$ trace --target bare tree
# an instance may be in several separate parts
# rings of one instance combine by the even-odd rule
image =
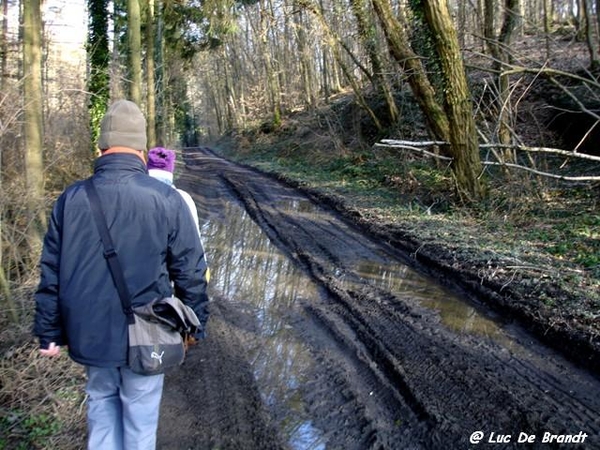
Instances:
[[[463,65],[457,35],[448,9],[447,0],[423,1],[425,16],[433,35],[442,70],[444,81],[443,93],[445,102],[444,106],[449,123],[450,153],[454,159],[452,165],[459,193],[467,200],[478,200],[485,195],[485,187],[480,177],[482,168],[479,153],[477,134],[466,76]]]
[[[5,78],[7,74],[7,64],[8,56],[7,58],[8,46],[8,0],[0,0],[2,8],[2,14],[0,34],[0,88],[4,86]]]
[[[130,99],[135,103],[141,106],[141,83],[142,75],[141,52],[141,17],[139,0],[127,0],[127,19],[128,21],[127,28],[129,63],[129,77],[130,75],[129,87]]]
[[[272,123],[277,128],[281,123],[281,117],[282,113],[281,104],[281,92],[279,83],[276,75],[270,47],[268,46],[269,41],[268,37],[272,20],[269,8],[268,0],[261,0],[259,3],[259,15],[260,19],[258,23],[259,27],[258,30],[259,37],[260,51],[264,65],[267,81],[268,91],[272,114]]]
[[[391,124],[397,121],[399,113],[388,78],[385,74],[383,63],[381,56],[382,52],[380,48],[376,33],[376,29],[371,12],[367,7],[367,0],[351,0],[351,6],[355,16],[357,23],[358,32],[368,55],[372,66],[372,74],[371,78],[376,91],[380,92],[385,100],[387,105]]]
[[[156,116],[155,120],[156,138],[156,145],[165,145],[167,133],[166,111],[165,88],[166,84],[165,51],[165,42],[164,31],[165,27],[164,10],[164,4],[161,0],[159,3],[160,7],[155,11],[156,29],[155,45],[156,51],[154,55],[155,65],[156,93]]]
[[[436,100],[435,91],[427,75],[420,58],[410,47],[408,37],[405,29],[394,13],[389,2],[385,0],[371,0],[387,40],[388,47],[392,56],[406,75],[408,82],[421,109],[424,113],[428,127],[436,140],[449,142],[449,126],[447,118],[443,109]]]
[[[486,41],[493,60],[493,70],[498,74],[496,87],[497,89],[495,104],[498,118],[498,130],[497,128],[498,141],[503,144],[510,144],[511,140],[511,128],[510,123],[512,113],[509,98],[509,77],[503,72],[510,62],[510,47],[519,17],[519,0],[504,0],[503,17],[503,23],[499,35],[496,37],[494,20],[496,7],[494,0],[486,0],[485,7],[485,15],[486,19],[485,32]],[[510,161],[513,158],[508,150],[505,154],[505,158]]]
[[[18,322],[18,315],[16,306],[10,294],[10,285],[5,275],[3,254],[4,242],[2,231],[5,203],[4,201],[0,201],[0,297],[2,308],[8,311],[10,317],[13,322]],[[0,147],[0,192],[4,192],[2,184],[3,168],[1,167],[2,161],[2,151]],[[2,123],[0,127],[0,134],[4,132],[6,128],[6,123]],[[3,106],[6,97],[3,97],[0,101],[0,106]]]
[[[598,59],[598,40],[595,31],[595,23],[590,16],[592,13],[588,0],[581,0],[581,6],[582,10],[581,13],[585,26],[585,30],[586,42],[588,49],[590,61],[590,67],[592,70],[596,68],[600,65],[600,61]]]
[[[317,89],[315,77],[314,59],[312,50],[308,43],[308,36],[306,20],[304,11],[297,6],[298,1],[294,0],[294,6],[295,14],[293,15],[294,21],[294,27],[296,35],[296,39],[300,61],[301,85],[303,99],[306,106],[311,109],[315,106],[317,102],[316,93]]]
[[[146,114],[147,124],[147,128],[148,148],[153,148],[156,144],[156,100],[155,91],[156,89],[155,80],[155,6],[156,0],[148,0],[146,7],[146,68],[147,110]]]
[[[384,0],[371,0],[377,13],[387,38],[391,53],[402,67],[419,105],[435,138],[450,143],[445,152],[454,159],[452,165],[458,191],[464,200],[477,200],[485,194],[485,187],[479,176],[481,172],[481,165],[478,151],[476,131],[466,78],[456,32],[450,16],[446,0],[435,0],[420,2],[418,6],[424,13],[434,41],[443,77],[442,91],[444,100],[443,107],[437,100],[436,93],[418,56],[409,45],[405,29],[393,13],[389,3]]]
[[[317,18],[327,38],[327,42],[332,51],[336,61],[350,84],[359,104],[370,116],[378,130],[381,131],[383,128],[379,119],[365,99],[359,82],[353,74],[350,67],[345,61],[341,53],[341,48],[345,49],[347,53],[350,53],[349,49],[344,45],[339,36],[328,24],[321,11],[316,8],[309,2],[300,2],[303,6],[311,11]],[[356,64],[358,62],[355,56],[351,55]]]
[[[46,225],[44,205],[44,178],[43,155],[43,101],[42,78],[42,25],[40,0],[23,0],[23,92],[25,119],[24,131],[26,152],[25,153],[25,175],[27,190],[29,221],[28,222],[28,238],[33,258],[40,248],[42,238]]]
[[[108,0],[88,0],[89,22],[87,50],[89,65],[89,77],[87,81],[88,89],[90,93],[90,100],[89,107],[91,134],[92,154],[96,151],[96,146],[101,120],[105,112],[109,99],[110,89],[108,72],[110,61],[110,56],[108,36],[108,16],[107,12]]]

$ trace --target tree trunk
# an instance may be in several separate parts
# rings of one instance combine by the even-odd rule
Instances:
[[[282,116],[281,103],[281,94],[276,75],[274,71],[273,63],[268,42],[268,34],[270,18],[268,16],[268,7],[261,2],[259,5],[260,11],[259,29],[260,49],[261,54],[264,65],[267,80],[268,94],[271,105],[272,119],[272,125],[277,128],[281,125]]]
[[[543,18],[545,39],[546,51],[546,59],[550,59],[550,34],[552,29],[553,19],[552,4],[552,0],[543,0]],[[600,0],[596,0],[597,2],[597,8],[600,3]]]
[[[243,55],[239,55],[243,52],[243,45],[237,36],[238,41],[229,48],[231,53],[230,57],[232,69],[231,82],[232,86],[232,93],[235,92],[237,94],[235,98],[232,98],[235,107],[236,115],[235,124],[245,130],[247,121],[247,111],[246,107],[247,103],[246,98],[246,88],[248,77],[249,69],[244,62]]]
[[[4,87],[5,83],[5,79],[7,75],[8,47],[8,0],[0,0],[2,4],[1,34],[0,37],[0,90]]]
[[[478,25],[476,32],[481,34],[481,35],[485,36],[485,25],[486,21],[485,16],[485,0],[477,0],[477,17],[479,18]],[[477,39],[477,41],[481,47],[481,51],[485,53],[486,46],[485,39]]]
[[[586,42],[589,54],[590,60],[590,68],[593,70],[599,66],[597,44],[598,44],[598,40],[594,38],[594,24],[590,16],[590,9],[588,5],[588,0],[582,0],[581,3],[582,10],[581,12],[585,25]]]
[[[207,77],[205,85],[205,90],[208,94],[209,100],[212,104],[214,109],[214,113],[217,123],[217,135],[222,135],[225,131],[222,119],[223,115],[221,111],[220,103],[217,97],[217,92],[215,92],[214,84],[209,82]]]
[[[128,39],[129,71],[130,79],[129,86],[130,100],[137,104],[141,109],[141,81],[142,77],[141,56],[141,20],[139,0],[128,0],[127,5],[127,35]]]
[[[147,95],[147,109],[146,113],[147,127],[147,134],[148,148],[152,148],[156,146],[156,101],[155,92],[156,88],[155,83],[155,31],[154,22],[155,0],[148,0],[146,23],[146,73]]]
[[[110,62],[110,55],[108,37],[108,0],[88,0],[89,20],[89,26],[87,51],[90,68],[90,73],[88,83],[88,89],[90,93],[90,102],[89,106],[92,152],[93,155],[97,149],[97,142],[99,134],[100,123],[108,104],[110,93],[110,82],[108,73]]]
[[[331,96],[341,91],[341,84],[337,66],[335,65],[333,60],[330,56],[329,45],[322,45],[321,51],[323,90],[326,102],[329,102]],[[328,12],[328,7],[325,5],[323,0],[319,0],[319,11],[322,17]]]
[[[312,50],[307,43],[307,39],[305,26],[304,13],[297,5],[297,2],[294,2],[294,9],[297,11],[294,15],[294,28],[296,31],[296,39],[300,61],[301,81],[301,88],[303,99],[303,103],[311,110],[315,107],[317,102],[316,93],[316,89],[314,85],[314,62]]]
[[[157,98],[156,99],[156,141],[155,145],[164,146],[166,141],[167,128],[166,119],[166,93],[165,95],[166,84],[165,79],[166,75],[164,49],[164,25],[163,8],[160,6],[156,12],[157,25],[156,48],[157,51],[155,55],[156,65],[155,69]],[[158,3],[162,6],[162,2]]]
[[[496,0],[484,0],[484,34],[486,46],[489,53],[495,61],[500,58],[499,53],[499,47],[498,45],[495,27],[495,18]]]
[[[582,4],[582,0],[574,0],[571,6],[571,10],[572,20],[574,24],[575,28],[575,34],[577,42],[583,42],[585,38],[585,33],[584,26],[585,28],[585,23],[582,17],[582,13],[583,9]]]
[[[286,36],[282,36],[282,29],[277,22],[277,13],[274,8],[272,0],[265,0],[265,11],[268,17],[267,38],[267,46],[270,57],[270,61],[275,79],[276,94],[279,112],[280,115],[286,110],[286,106],[288,82],[287,83],[288,74],[283,65],[285,58],[281,49],[281,42],[286,40]],[[282,123],[280,118],[279,123]]]
[[[508,76],[502,73],[504,69],[503,65],[509,63],[511,57],[507,49],[510,48],[514,31],[517,27],[519,6],[519,0],[505,0],[505,10],[504,19],[499,38],[500,45],[498,59],[495,64],[495,67],[500,73],[498,80],[499,102],[499,120],[498,139],[500,143],[507,145],[511,143],[511,131],[510,123],[512,115],[512,109],[509,96],[509,81]],[[505,151],[504,156],[506,162],[512,162],[514,159],[510,151]]]
[[[477,135],[468,85],[457,37],[448,8],[447,0],[433,0],[422,2],[425,17],[434,37],[435,45],[443,73],[444,85],[445,110],[448,118],[450,151],[453,158],[452,167],[456,180],[459,193],[464,201],[478,200],[485,195],[485,187],[480,178],[482,167],[479,152]]]
[[[511,143],[511,129],[510,124],[512,113],[509,96],[509,80],[508,76],[502,73],[510,61],[510,57],[509,50],[513,34],[518,20],[519,0],[505,0],[504,5],[504,13],[503,22],[499,36],[496,36],[494,20],[495,14],[495,2],[492,0],[486,0],[485,5],[485,36],[489,51],[493,59],[493,70],[498,73],[496,84],[497,92],[497,99],[495,103],[498,119],[498,123],[496,133],[499,142],[507,145]],[[504,160],[508,162],[513,160],[512,154],[508,151],[504,152]]]
[[[326,46],[322,46],[321,59],[321,64],[322,68],[321,73],[321,79],[323,95],[326,103],[329,103],[331,97],[333,93],[336,89],[332,85],[331,79],[334,78],[330,75],[331,69],[329,62],[328,53]]]
[[[383,65],[380,55],[382,53],[379,47],[375,31],[375,25],[370,18],[366,9],[366,0],[351,0],[351,6],[357,21],[358,32],[361,40],[372,65],[372,78],[374,82],[374,89],[379,92],[386,102],[389,115],[389,123],[395,123],[398,119],[398,109],[394,99],[390,84],[384,72]]]
[[[226,130],[231,130],[237,128],[238,118],[235,100],[235,90],[234,90],[232,77],[230,73],[229,63],[226,58],[225,49],[221,48],[219,51],[221,57],[217,59],[220,66],[219,72],[223,75],[219,81],[219,85],[222,86],[224,103]]]
[[[25,121],[24,130],[26,151],[25,164],[25,175],[27,188],[28,210],[29,217],[27,233],[32,258],[36,258],[36,254],[41,248],[42,237],[45,231],[46,225],[44,202],[43,132],[42,51],[42,28],[40,0],[24,0],[23,7],[23,85]]]
[[[449,128],[448,119],[444,111],[435,98],[435,92],[428,78],[420,59],[409,46],[405,30],[393,12],[390,3],[386,0],[371,0],[380,22],[388,43],[392,56],[403,70],[407,77],[415,98],[424,114],[427,125],[435,139],[449,142]]]
[[[520,5],[520,0],[505,0],[504,11],[504,21],[500,33],[499,40],[502,45],[501,47],[502,55],[502,62],[508,63],[510,59],[510,54],[507,49],[511,47],[514,32],[521,20],[519,15]]]
[[[7,311],[11,321],[17,324],[19,319],[17,309],[15,303],[12,299],[10,291],[10,285],[4,270],[4,261],[3,254],[4,242],[2,238],[2,222],[4,215],[4,208],[0,208],[0,299],[2,299],[1,307]],[[2,6],[2,17],[0,41],[0,71],[0,90],[5,86],[7,74],[8,30],[8,0],[1,0]],[[0,148],[0,192],[2,192],[2,175],[3,171],[2,162],[2,151]]]
[[[0,267],[0,298],[3,300],[0,305],[2,305],[2,309],[8,311],[8,315],[12,323],[18,324],[19,320],[19,316],[16,304],[12,298],[8,281],[5,276],[4,271],[2,267]]]
[[[485,194],[485,187],[479,178],[482,168],[478,150],[478,143],[469,91],[457,37],[449,12],[446,0],[423,1],[417,5],[425,14],[425,19],[433,37],[443,77],[443,94],[445,102],[443,109],[436,99],[435,92],[418,57],[409,46],[405,30],[394,14],[388,1],[383,0],[371,0],[382,25],[392,55],[404,70],[414,95],[426,119],[428,125],[435,138],[450,143],[449,148],[444,151],[453,158],[452,168],[457,185],[457,189],[463,200],[467,201],[481,199]]]
[[[595,0],[596,21],[595,27],[597,34],[597,41],[600,45],[600,0]],[[549,1],[551,0],[546,0]]]
[[[121,20],[112,20],[112,29],[113,43],[112,47],[109,82],[110,86],[110,98],[120,99],[126,96],[125,92],[127,91],[122,80],[128,79],[128,75],[123,73],[121,54],[126,53],[127,48],[124,49],[120,41],[117,37],[120,36],[124,27]],[[113,17],[119,17],[127,13],[122,9],[123,7],[122,2],[112,2],[112,13]]]
[[[457,11],[458,19],[458,27],[459,45],[461,48],[465,48],[465,38],[467,31],[467,1],[458,2],[458,13]],[[472,10],[472,5],[470,5],[469,9]]]

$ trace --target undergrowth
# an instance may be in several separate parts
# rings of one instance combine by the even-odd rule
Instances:
[[[17,324],[8,322],[8,316],[0,316],[1,342],[0,353],[0,450],[56,450],[74,450],[84,448],[86,437],[84,384],[85,380],[83,367],[71,361],[65,349],[57,358],[42,357],[39,353],[38,346],[31,333],[33,305],[32,293],[34,289],[33,284],[29,283],[13,291],[13,295],[19,302],[19,320]]]

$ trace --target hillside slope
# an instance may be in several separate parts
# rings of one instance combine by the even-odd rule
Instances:
[[[286,120],[279,130],[261,130],[229,135],[207,145],[220,154],[269,172],[328,204],[375,236],[383,237],[406,252],[414,266],[437,277],[441,282],[460,286],[469,290],[475,299],[510,318],[518,320],[543,340],[568,354],[570,358],[600,373],[600,217],[598,210],[598,185],[564,183],[516,173],[507,176],[499,172],[487,174],[490,191],[489,199],[479,204],[466,206],[456,203],[449,170],[419,156],[371,147],[365,136],[371,133],[357,109],[347,97],[342,97],[330,108],[313,113],[298,113]],[[599,168],[561,159],[546,159],[538,163],[573,171],[592,171]],[[412,120],[418,123],[418,111],[413,111]]]

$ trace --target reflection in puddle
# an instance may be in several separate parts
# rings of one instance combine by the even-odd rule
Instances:
[[[248,350],[262,397],[271,410],[291,448],[301,450],[326,448],[322,432],[313,426],[299,391],[314,362],[309,352],[293,334],[290,327],[285,324],[285,313],[293,309],[297,298],[314,298],[318,296],[316,286],[291,263],[279,250],[275,248],[242,208],[232,203],[223,204],[225,211],[224,221],[209,221],[203,228],[203,237],[212,274],[210,289],[235,302],[252,308],[256,322],[256,343]]]
[[[373,285],[387,291],[409,303],[417,303],[427,308],[437,311],[443,324],[450,329],[456,332],[480,335],[502,342],[506,344],[507,340],[497,323],[483,316],[474,308],[463,301],[454,294],[419,274],[405,265],[399,264],[390,265],[389,261],[394,259],[382,251],[377,260],[361,260],[356,262],[350,267],[360,278],[361,282],[368,280]],[[280,208],[297,217],[318,218],[318,212],[314,204],[305,199],[289,198],[277,204]],[[351,278],[345,279],[342,274],[341,281],[350,287],[355,283]]]
[[[425,307],[437,311],[443,324],[450,329],[456,332],[474,334],[498,340],[504,341],[504,334],[497,323],[481,315],[476,309],[459,299],[456,295],[433,283],[404,265],[389,265],[384,266],[367,261],[362,261],[357,264],[358,272],[361,278],[370,280],[374,285],[387,290],[398,297],[410,301],[415,301]]]

